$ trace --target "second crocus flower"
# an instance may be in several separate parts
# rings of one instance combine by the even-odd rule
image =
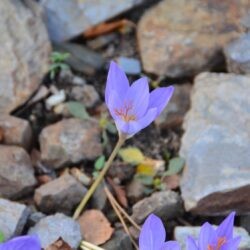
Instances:
[[[166,234],[164,226],[160,218],[159,218],[153,214],[150,214],[144,223],[142,227],[139,239],[139,249],[142,250],[181,250],[179,244],[175,241],[169,241],[165,242],[166,236]]]

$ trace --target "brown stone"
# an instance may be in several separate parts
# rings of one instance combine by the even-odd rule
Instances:
[[[21,146],[27,149],[29,149],[31,143],[32,135],[32,131],[28,121],[18,118],[4,114],[1,114],[0,119],[0,126],[3,132],[3,138],[2,143],[9,145],[16,145]]]
[[[15,146],[4,146],[0,145],[0,196],[6,198],[18,198],[29,193],[36,184],[36,180],[34,176],[34,170],[31,164],[31,160],[25,150],[19,147]]]
[[[209,70],[221,63],[223,59],[222,52],[222,47],[234,38],[240,35],[240,20],[249,10],[250,6],[250,2],[246,0],[226,0],[219,1],[203,0],[164,0],[147,12],[140,21],[138,27],[138,42],[144,70],[148,72],[163,76],[176,77],[181,77],[189,75],[193,75],[205,70]]]
[[[65,174],[60,177],[43,185],[36,189],[34,199],[41,212],[47,213],[62,212],[66,214],[70,214],[75,207],[81,200],[87,191],[85,187],[73,177],[69,174]]]
[[[191,84],[187,83],[188,84],[178,85],[174,85],[175,90],[173,95],[170,101],[167,106],[160,115],[155,121],[156,125],[163,129],[166,128],[172,127],[174,128],[181,125],[183,121],[184,117],[184,116],[190,107],[190,97],[192,86]]]
[[[66,119],[44,128],[40,136],[41,156],[42,161],[50,166],[54,168],[59,168],[68,164],[72,164],[77,163],[83,160],[93,160],[102,154],[102,146],[100,140],[100,130],[98,122],[94,120],[83,120],[72,118],[70,119]]]

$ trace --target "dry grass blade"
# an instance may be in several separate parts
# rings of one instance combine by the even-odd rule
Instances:
[[[116,200],[110,191],[106,188],[106,192],[108,192],[110,196],[110,197],[115,205],[120,211],[134,227],[140,231],[141,229],[141,228],[127,213],[120,205]]]
[[[115,212],[119,219],[122,224],[125,231],[128,235],[130,239],[136,250],[139,250],[138,246],[132,237],[126,224],[119,210],[115,204],[114,202],[114,198],[111,194],[107,187],[104,188],[104,189],[110,203]]]
[[[99,247],[91,243],[86,241],[82,241],[80,247],[82,250],[106,250],[104,249]]]

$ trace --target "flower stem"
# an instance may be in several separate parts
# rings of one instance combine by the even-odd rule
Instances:
[[[120,135],[117,143],[109,158],[105,164],[104,167],[99,174],[84,197],[83,198],[81,202],[78,206],[73,216],[74,219],[77,219],[86,205],[89,200],[95,191],[96,189],[103,179],[105,175],[109,169],[113,161],[119,150],[123,144],[126,139],[126,137],[122,135]]]

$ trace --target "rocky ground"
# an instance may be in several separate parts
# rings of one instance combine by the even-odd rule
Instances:
[[[127,250],[134,249],[130,236],[137,242],[139,232],[136,224],[141,225],[150,213],[155,213],[165,221],[169,239],[176,239],[183,243],[187,234],[196,235],[201,224],[207,220],[217,225],[223,216],[234,209],[237,213],[235,232],[242,236],[241,249],[250,249],[250,155],[250,33],[250,5],[248,1],[171,0],[153,1],[146,0],[92,1],[63,1],[59,9],[57,0],[0,1],[0,144],[0,231],[7,240],[17,235],[36,233],[40,238],[44,249],[77,249],[82,238],[107,250],[123,249]],[[146,75],[150,81],[151,87],[175,85],[175,93],[168,106],[154,123],[126,142],[107,175],[106,182],[115,200],[131,216],[132,224],[126,221],[130,233],[125,232],[121,222],[113,208],[103,185],[99,186],[88,206],[78,220],[72,220],[73,212],[86,193],[92,181],[102,168],[117,139],[117,132],[104,103],[104,90],[109,61],[114,59],[126,73],[131,81]]]

